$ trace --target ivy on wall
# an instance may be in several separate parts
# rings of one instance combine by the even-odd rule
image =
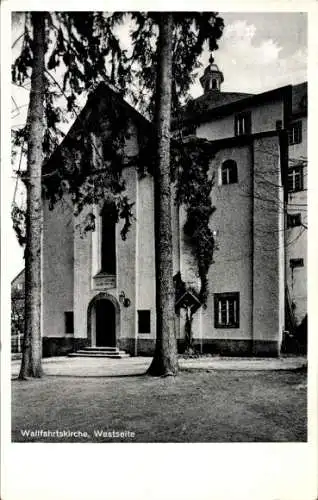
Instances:
[[[183,228],[185,233],[188,237],[198,266],[198,272],[201,282],[201,286],[199,296],[201,302],[205,307],[208,295],[208,272],[213,260],[213,254],[215,247],[214,237],[209,224],[211,216],[216,208],[212,205],[211,192],[214,181],[214,176],[210,174],[210,163],[214,153],[209,141],[191,136],[185,141],[173,144],[172,152],[173,152],[174,177],[176,182],[176,203],[185,207],[186,211],[186,221]]]

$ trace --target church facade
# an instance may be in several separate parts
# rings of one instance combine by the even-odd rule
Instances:
[[[215,179],[211,194],[215,210],[209,222],[217,245],[208,277],[209,291],[206,307],[197,307],[192,326],[195,346],[198,351],[229,355],[277,356],[280,352],[284,331],[287,327],[287,315],[294,325],[300,324],[306,314],[306,177],[307,84],[281,87],[258,95],[222,92],[223,75],[212,58],[201,79],[204,94],[186,107],[182,120],[183,134],[208,139],[215,149],[210,167]],[[121,222],[117,223],[99,207],[95,207],[96,229],[83,236],[79,230],[79,217],[74,217],[71,203],[67,196],[56,204],[52,211],[44,200],[43,251],[42,324],[44,355],[54,355],[89,347],[121,349],[132,355],[151,355],[154,351],[156,335],[154,199],[154,181],[151,173],[141,176],[135,166],[129,165],[123,171],[128,199],[133,203],[134,218],[125,241],[120,236]],[[127,156],[138,153],[140,134],[146,133],[149,124],[111,88],[105,84],[100,84],[81,113],[81,120],[87,123],[93,112],[95,121],[107,121],[107,104],[109,97],[125,109],[129,134],[125,145]],[[173,271],[187,286],[195,289],[199,287],[197,266],[183,229],[185,217],[184,210],[172,203],[173,249]],[[182,350],[185,334],[185,319],[182,309],[175,317],[178,346]],[[68,135],[76,137],[81,127],[77,120]],[[50,161],[54,167],[54,154]]]

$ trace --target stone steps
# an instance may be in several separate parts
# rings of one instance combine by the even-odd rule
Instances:
[[[98,358],[102,357],[107,358],[118,359],[130,357],[131,356],[124,351],[120,350],[116,347],[106,347],[108,346],[103,347],[97,346],[99,347],[86,347],[75,352],[67,354],[71,357],[91,357]]]

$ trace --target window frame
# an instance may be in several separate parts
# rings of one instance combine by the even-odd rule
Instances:
[[[238,172],[237,163],[236,161],[231,159],[226,159],[228,160],[223,161],[220,168],[220,185],[238,184]],[[224,182],[224,173],[226,177],[226,182]]]
[[[234,328],[236,329],[240,327],[240,292],[226,292],[222,293],[214,293],[214,328],[219,329],[230,329]],[[222,320],[222,302],[224,302],[226,310],[226,324]],[[233,321],[230,321],[230,313],[231,315],[230,306],[231,302],[229,301],[233,301],[233,312],[234,316]]]
[[[235,114],[234,121],[234,134],[236,137],[250,135],[252,131],[251,111],[246,111]]]
[[[289,146],[302,143],[302,120],[298,120],[290,125],[288,129],[288,142]]]
[[[302,225],[301,214],[302,213],[292,213],[294,214],[287,213],[287,227],[288,229],[298,227]]]
[[[138,334],[151,334],[151,310],[149,309],[143,309],[137,311],[138,330]],[[147,315],[147,317],[142,318],[142,316],[144,316]],[[145,327],[145,322],[147,325],[147,327]],[[140,327],[143,326],[143,328]],[[145,331],[148,330],[150,331]]]
[[[304,267],[304,259],[302,258],[292,258],[291,260],[290,258],[289,264],[291,269],[300,268]]]
[[[305,168],[301,165],[295,165],[297,166],[290,167],[288,170],[288,180],[287,178],[288,193],[292,193],[299,192],[304,190],[304,179],[303,168]],[[297,175],[299,175],[300,182],[297,185],[296,178]],[[290,187],[290,179],[292,175],[292,190]]]
[[[74,334],[74,311],[64,311],[64,326],[65,334]],[[71,328],[68,328],[68,325],[69,327],[71,323]],[[67,331],[70,330],[72,331]]]
[[[110,206],[105,205],[101,211],[101,230],[100,237],[101,235],[100,248],[101,255],[100,262],[100,273],[112,276],[116,275],[117,262],[116,247],[116,222],[115,217],[114,208]]]

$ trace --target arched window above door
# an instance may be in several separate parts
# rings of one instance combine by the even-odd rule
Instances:
[[[101,272],[111,274],[113,275],[116,274],[116,229],[117,215],[116,210],[114,205],[110,204],[105,204],[101,212]]]

